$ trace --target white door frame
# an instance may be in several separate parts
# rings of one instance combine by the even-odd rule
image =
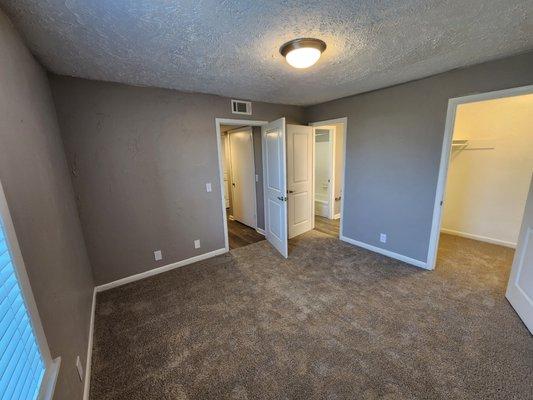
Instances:
[[[224,230],[225,250],[229,252],[229,242],[227,220],[224,193],[224,183],[223,158],[221,142],[222,139],[220,127],[221,125],[250,126],[261,126],[266,125],[269,121],[253,120],[220,118],[215,118],[215,129],[217,148],[218,161],[220,194],[222,211],[222,219]],[[256,211],[257,213],[257,206]]]
[[[345,188],[346,172],[347,168],[346,159],[347,135],[348,129],[348,117],[341,117],[341,118],[319,121],[309,123],[307,124],[314,127],[321,126],[325,126],[329,125],[342,124],[344,128],[342,133],[335,130],[335,138],[337,134],[341,134],[343,138],[343,152],[342,156],[343,164],[342,188],[341,203],[341,210],[340,221],[339,238],[344,236],[343,229],[343,225],[345,210],[344,208],[345,202],[344,203],[346,189]],[[314,171],[315,167],[314,163],[315,157],[315,142],[313,139],[313,199],[315,190]],[[334,200],[331,204],[331,215],[334,215]],[[335,198],[334,191],[334,186],[332,190],[333,195],[329,197],[331,202],[331,197]],[[334,169],[334,157],[332,157],[332,166]],[[313,229],[314,227],[314,217],[313,219]]]
[[[255,166],[255,155],[253,137],[253,128],[249,125],[250,147],[249,151],[251,152],[252,158],[254,162],[253,171],[251,171],[253,176],[252,183],[253,181],[254,207],[255,210],[254,215],[254,224],[253,228],[257,230],[257,194]],[[234,168],[233,170],[231,147],[231,140],[230,135],[235,132],[242,132],[245,130],[241,127],[226,132],[227,140],[228,138],[227,144],[229,144],[229,150],[230,158],[229,156],[230,168],[230,176],[231,180],[230,184],[230,188],[232,195],[231,199],[233,200],[235,198],[234,194],[233,177]]]
[[[313,127],[313,165],[312,169],[313,177],[313,208],[314,210],[315,196],[314,190],[316,183],[315,169],[316,161],[316,129],[322,129],[329,131],[328,149],[329,154],[328,167],[329,173],[328,196],[328,219],[334,219],[335,189],[335,169],[336,131],[335,126],[321,125],[319,126]]]
[[[451,147],[453,136],[457,107],[462,104],[529,94],[533,93],[533,85],[526,86],[470,95],[449,99],[440,162],[435,198],[432,225],[427,259],[425,268],[431,270],[435,268],[442,220],[442,211],[446,186],[447,175],[451,153]]]

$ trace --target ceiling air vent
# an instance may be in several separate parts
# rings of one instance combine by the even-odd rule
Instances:
[[[252,115],[252,106],[251,102],[238,100],[231,100],[232,110],[232,114],[237,114]]]

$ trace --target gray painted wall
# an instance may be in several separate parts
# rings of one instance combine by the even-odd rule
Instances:
[[[50,75],[50,80],[68,161],[70,166],[86,243],[96,283],[101,284],[142,272],[224,247],[224,240],[215,128],[215,117],[242,119],[246,116],[230,114],[230,99],[210,95],[190,94],[162,89],[136,87]],[[252,120],[272,120],[284,116],[291,122],[303,122],[303,108],[254,102]],[[154,262],[153,253],[157,248],[163,251],[163,261]],[[194,250],[193,239],[201,239],[202,248]],[[205,187],[206,182],[212,182],[213,192],[207,193]]]
[[[341,99],[306,108],[306,118],[309,122],[341,117],[348,117],[344,228],[344,236],[426,262],[448,99],[465,95],[533,84],[533,53],[526,54],[453,71],[425,79],[351,97]],[[379,243],[380,232],[388,233],[388,243]]]
[[[0,175],[38,309],[53,358],[61,355],[62,361],[54,400],[81,400],[83,388],[75,369],[75,360],[78,353],[85,364],[91,307],[93,283],[67,166],[46,74],[28,52],[6,16],[0,10],[0,52],[2,59],[0,66]]]

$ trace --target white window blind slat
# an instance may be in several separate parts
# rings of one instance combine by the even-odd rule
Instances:
[[[8,398],[12,398],[14,394],[19,381],[24,373],[24,365],[27,361],[27,357],[24,352],[23,348],[25,344],[21,342],[22,348],[17,348],[18,350],[12,359],[12,363],[14,367],[10,374],[6,374],[0,381],[3,381],[7,383],[5,392],[2,397]]]
[[[11,263],[8,263],[5,269],[5,272],[1,275],[1,279],[2,279],[0,282],[1,286],[5,286],[9,284],[11,288],[16,282],[16,278],[13,272],[12,266]]]
[[[0,269],[3,269],[5,265],[11,261],[11,258],[9,253],[6,248],[6,250],[2,251],[0,251],[0,264],[1,268]]]
[[[18,396],[22,390],[21,386],[24,382],[26,375],[30,372],[31,364],[31,356],[23,350],[18,359],[16,369],[11,377],[6,377],[9,381],[8,388],[6,392],[10,399]],[[26,347],[27,342],[32,339],[31,334],[29,334],[25,340],[24,347]]]
[[[34,352],[31,361],[31,366],[28,370],[27,376],[19,393],[20,393],[17,399],[26,399],[28,395],[32,389],[32,383],[39,372],[40,368],[40,364],[39,355],[37,352]]]
[[[18,342],[15,340],[19,325],[23,323],[22,313],[16,314],[10,310],[6,318],[10,323],[6,331],[0,340],[0,375],[2,371],[2,366],[6,358],[6,352]]]
[[[10,366],[12,366],[11,370],[16,368],[19,359],[24,356],[24,349],[26,342],[30,337],[29,335],[24,335],[24,333],[19,330],[24,327],[21,320],[21,324],[18,326],[14,336],[18,340],[15,342],[17,345],[11,353],[6,352],[2,359],[2,363],[8,366],[5,370],[1,372],[0,379],[0,383],[7,376],[9,375],[10,370]]]
[[[0,221],[0,400],[33,400],[37,398],[45,370],[45,365],[37,342],[28,311],[13,263],[2,221]]]
[[[17,284],[16,279],[13,275],[7,280],[5,285],[0,288],[0,296],[2,296],[2,300],[0,304],[0,312],[2,316],[6,314],[11,308],[11,302],[14,294],[16,294],[17,288]],[[2,329],[0,324],[0,339],[2,336]],[[4,318],[0,318],[0,322],[1,320]]]
[[[20,361],[24,359],[24,354],[23,349],[25,344],[21,341],[18,341],[15,350],[9,359],[6,370],[4,371],[2,376],[0,379],[0,398],[5,399],[12,397],[7,395],[12,392],[13,388],[21,374],[21,363]]]

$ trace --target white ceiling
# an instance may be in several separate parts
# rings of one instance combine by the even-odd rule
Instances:
[[[280,103],[307,105],[392,85],[456,68],[522,52],[533,48],[533,0],[336,0],[322,1],[302,0],[0,0],[0,4],[20,29],[31,49],[45,67],[55,73],[86,78],[215,94],[231,97]],[[316,37],[325,41],[328,47],[318,64],[307,70],[297,70],[287,65],[279,53],[279,48],[284,42],[299,37]]]

